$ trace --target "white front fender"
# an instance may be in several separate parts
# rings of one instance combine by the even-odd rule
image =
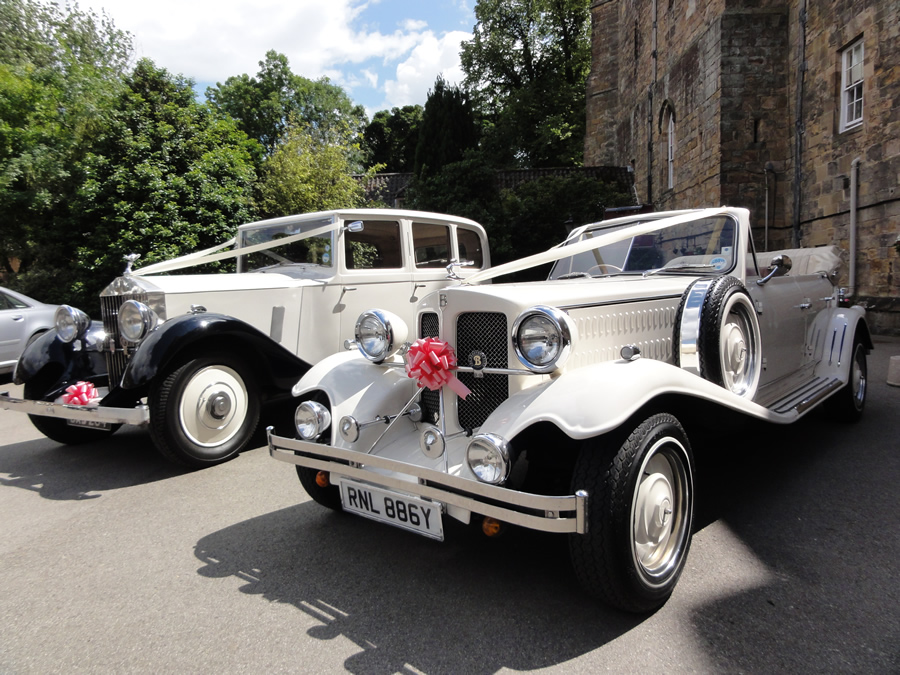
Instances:
[[[308,371],[292,389],[292,394],[297,398],[314,391],[321,391],[328,395],[332,408],[332,415],[336,420],[345,415],[350,415],[363,422],[381,415],[396,414],[406,405],[416,389],[416,382],[409,378],[403,368],[371,363],[354,350],[340,353],[325,358]],[[398,358],[397,363],[403,362]]]
[[[758,418],[776,422],[785,422],[796,419],[796,415],[779,415],[729,392],[723,388],[675,366],[658,360],[640,358],[633,361],[617,360],[580,368],[513,395],[499,406],[488,418],[480,429],[481,433],[495,433],[509,440],[536,422],[550,422],[575,439],[586,439],[617,428],[641,407],[656,397],[667,394],[677,394],[712,402]]]

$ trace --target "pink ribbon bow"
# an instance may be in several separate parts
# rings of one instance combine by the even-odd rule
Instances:
[[[62,402],[65,404],[80,405],[87,405],[99,397],[99,393],[91,382],[80,381],[75,384],[70,386],[66,390],[67,393],[62,396]]]
[[[426,387],[433,391],[437,391],[446,383],[458,396],[465,399],[472,391],[458,379],[451,371],[456,368],[457,362],[455,353],[448,343],[436,338],[421,338],[411,345],[407,355],[406,369],[408,377],[416,379],[419,387]]]

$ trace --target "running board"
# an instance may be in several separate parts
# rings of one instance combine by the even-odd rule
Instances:
[[[783,414],[793,411],[802,414],[822,401],[844,385],[838,378],[831,378],[817,377],[802,387],[770,405],[768,409],[773,412]]]

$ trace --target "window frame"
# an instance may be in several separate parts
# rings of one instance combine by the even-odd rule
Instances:
[[[841,51],[841,78],[840,101],[840,132],[848,131],[860,127],[864,120],[864,84],[865,80],[864,71],[865,53],[863,41],[861,37],[853,42]],[[859,69],[858,78],[850,81],[851,73],[855,67]],[[851,118],[851,111],[855,112],[858,105],[858,113]],[[858,60],[853,59],[858,53]]]

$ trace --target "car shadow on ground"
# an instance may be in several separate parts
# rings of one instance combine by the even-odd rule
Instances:
[[[188,470],[165,461],[156,450],[144,429],[122,429],[105,440],[79,445],[63,445],[45,438],[0,446],[0,486],[31,490],[50,500],[81,500],[98,498],[106,491],[164,480],[183,473]]]
[[[325,642],[342,636],[360,649],[343,664],[348,671],[357,673],[406,672],[406,664],[421,672],[492,673],[503,667],[519,670],[553,666],[584,654],[632,629],[644,619],[609,610],[583,594],[570,572],[565,537],[514,529],[497,540],[489,540],[464,525],[445,519],[446,541],[439,543],[345,514],[333,512],[309,501],[211,533],[197,543],[195,554],[204,564],[197,573],[208,578],[239,577],[245,584],[241,591],[262,596],[270,602],[291,604],[307,616],[298,625],[284,630],[304,630],[308,636]]]
[[[869,382],[879,395],[870,396],[863,420],[857,424],[838,424],[821,408],[791,426],[753,424],[724,444],[708,440],[698,453],[698,525],[701,529],[718,520],[742,543],[759,572],[760,583],[747,585],[701,605],[691,619],[704,643],[717,646],[708,652],[714,670],[737,672],[900,672],[900,590],[895,582],[900,543],[897,534],[896,484],[900,478],[900,455],[897,451],[900,426],[896,420],[900,390],[888,391],[878,379]],[[742,564],[748,561],[723,561],[721,565]]]

